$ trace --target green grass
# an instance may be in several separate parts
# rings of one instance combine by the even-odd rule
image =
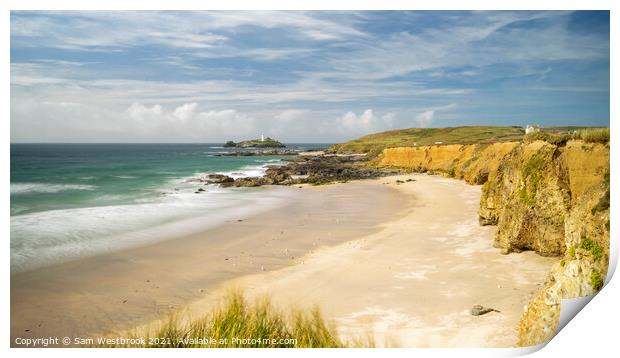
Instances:
[[[581,242],[580,247],[581,248],[590,252],[593,258],[598,261],[598,260],[602,258],[604,249],[596,242],[586,237],[584,237]]]
[[[541,127],[540,131],[528,134],[524,138],[524,142],[531,142],[537,140],[542,140],[558,146],[563,146],[570,140],[577,140],[579,139],[591,143],[609,143],[610,131],[608,127],[588,127],[566,126],[562,127]]]
[[[542,172],[545,162],[537,153],[522,167],[522,177],[526,185],[520,190],[519,195],[520,200],[527,206],[531,206],[535,204],[538,187],[542,176]]]
[[[453,176],[454,178],[456,174],[455,170],[455,167],[453,166],[448,169],[447,174],[448,176],[453,178]]]
[[[318,308],[307,310],[293,309],[287,314],[275,308],[267,297],[258,299],[251,304],[246,300],[241,292],[233,291],[225,299],[222,305],[204,317],[186,324],[179,323],[175,318],[171,318],[151,337],[144,337],[147,342],[139,347],[217,348],[234,347],[276,348],[344,347],[345,343],[339,338],[335,329],[324,320]],[[356,342],[346,343],[353,346],[373,346],[372,342]]]
[[[597,128],[570,126],[552,127],[541,127],[539,131],[525,136],[524,128],[512,126],[464,126],[462,127],[428,128],[418,128],[400,129],[367,135],[360,138],[332,146],[329,152],[342,153],[367,153],[370,158],[377,157],[385,148],[398,147],[427,146],[440,142],[444,145],[449,144],[485,144],[509,141],[523,141],[528,142],[536,140],[543,140],[559,146],[563,145],[570,139],[582,139],[587,142],[600,142],[604,143],[609,141],[609,128]]]
[[[488,143],[507,141],[520,141],[524,134],[524,129],[520,127],[476,126],[467,126],[463,127],[429,128],[414,128],[394,130],[380,133],[372,134],[341,144],[333,145],[329,151],[340,153],[367,153],[372,157],[376,156],[381,153],[384,148],[394,147],[413,146],[416,144],[420,146],[433,145],[437,142],[442,142],[442,144],[465,144]]]
[[[564,146],[569,140],[573,139],[573,135],[567,132],[553,132],[541,131],[527,134],[523,139],[525,143],[528,143],[540,140],[559,146]]]
[[[587,128],[581,129],[576,131],[575,136],[576,139],[580,139],[586,142],[597,143],[608,143],[610,140],[610,128]]]
[[[604,284],[604,282],[603,278],[599,272],[595,270],[593,270],[590,276],[590,284],[593,289],[599,292],[602,288]]]

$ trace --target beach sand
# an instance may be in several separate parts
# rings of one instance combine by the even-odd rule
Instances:
[[[542,284],[551,266],[557,259],[541,257],[532,252],[504,255],[492,245],[495,227],[480,227],[477,220],[480,188],[452,179],[422,174],[411,174],[358,182],[317,187],[266,189],[291,191],[291,201],[281,208],[229,223],[203,233],[139,248],[87,258],[43,269],[11,275],[11,328],[12,344],[15,337],[78,336],[105,334],[127,330],[157,320],[176,310],[195,318],[205,313],[232,287],[242,288],[247,296],[269,295],[281,307],[319,306],[326,317],[334,322],[344,339],[362,339],[372,336],[377,346],[428,347],[510,347],[516,344],[518,322],[524,306]],[[475,303],[500,310],[481,316],[473,316],[468,312]],[[414,180],[397,185],[397,180]]]
[[[88,257],[52,266],[11,275],[11,345],[16,338],[57,337],[96,337],[121,331],[167,316],[179,308],[216,290],[223,282],[238,277],[276,269],[300,263],[303,257],[319,247],[336,245],[378,230],[379,224],[404,211],[407,205],[393,188],[374,185],[368,181],[337,186],[315,187],[263,187],[250,190],[264,190],[266,195],[278,191],[287,200],[283,206],[250,216],[241,216],[221,226],[193,235],[156,243],[146,246]]]
[[[558,258],[543,257],[531,252],[502,255],[492,244],[496,228],[492,226],[480,227],[477,217],[481,187],[469,185],[462,181],[423,174],[412,174],[374,180],[375,184],[395,188],[404,200],[411,203],[406,213],[382,224],[381,230],[334,247],[320,249],[307,256],[301,264],[275,271],[241,278],[228,283],[221,292],[241,287],[249,298],[267,295],[279,306],[303,308],[318,304],[325,317],[332,319],[341,336],[351,341],[372,339],[377,346],[398,347],[515,347],[517,340],[517,327],[524,307],[542,285],[551,266]],[[218,295],[213,295],[188,307],[188,315],[199,316],[217,300]],[[477,304],[500,310],[480,316],[471,316],[470,309]],[[396,180],[415,179],[398,185]]]

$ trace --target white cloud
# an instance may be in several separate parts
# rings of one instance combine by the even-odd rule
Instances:
[[[457,103],[452,103],[447,105],[428,109],[425,110],[416,115],[415,120],[419,127],[428,127],[434,122],[435,118],[435,114],[440,111],[448,111],[453,109],[457,107]]]
[[[275,118],[283,122],[289,122],[301,119],[309,113],[309,111],[308,110],[298,109],[289,109],[284,111],[283,111],[275,116]]]
[[[417,17],[430,16],[422,12],[406,13],[410,31],[372,33],[368,24],[383,16],[375,13],[331,12],[135,12],[12,12],[11,17],[12,50],[34,47],[106,52],[75,55],[75,51],[22,51],[26,56],[14,56],[27,62],[11,62],[11,134],[13,140],[90,141],[218,141],[253,136],[261,132],[294,141],[339,141],[374,132],[413,125],[430,126],[447,119],[457,103],[467,103],[468,113],[459,113],[462,119],[487,108],[489,88],[479,84],[492,79],[539,78],[538,84],[526,83],[505,91],[529,93],[513,103],[495,102],[496,112],[508,118],[527,112],[538,115],[542,98],[534,91],[576,91],[609,94],[604,80],[551,82],[569,71],[550,61],[562,60],[609,59],[609,44],[605,36],[572,31],[568,24],[569,16],[562,12],[467,12],[442,15],[441,25],[417,24]],[[121,53],[120,61],[109,61],[109,52],[122,51],[148,45],[155,51]],[[55,59],[31,57],[31,53],[42,55],[59,54]],[[520,111],[497,110],[498,106],[519,107]],[[286,65],[274,67],[263,62],[276,60]],[[536,26],[524,26],[519,22],[537,20]],[[562,98],[544,105],[557,108]],[[255,33],[261,41],[251,42]]]
[[[420,127],[427,127],[433,122],[434,118],[435,110],[427,110],[420,113],[416,116],[416,121]]]
[[[498,12],[490,11],[457,16],[442,24],[441,28],[426,28],[413,32],[406,31],[392,34],[386,39],[379,41],[362,42],[354,51],[338,56],[332,57],[329,62],[331,70],[321,75],[325,77],[337,79],[365,79],[374,80],[407,75],[415,72],[428,71],[429,76],[442,76],[442,68],[459,67],[469,67],[478,68],[498,64],[502,65],[532,61],[574,60],[583,59],[603,59],[608,57],[609,45],[607,41],[588,34],[571,32],[569,28],[567,12],[552,11],[546,12]],[[547,23],[542,27],[510,26],[524,21],[543,20],[554,17],[554,22]],[[474,76],[476,69],[460,72],[463,77]]]
[[[11,140],[18,142],[41,141],[64,142],[116,142],[121,141],[154,142],[218,142],[228,139],[238,140],[256,135],[256,122],[253,116],[231,109],[201,111],[197,103],[188,103],[170,109],[158,104],[148,106],[136,102],[120,112],[80,104],[57,102],[44,102],[12,100],[11,107]]]
[[[255,119],[234,109],[199,111],[197,103],[187,103],[170,110],[164,109],[161,105],[145,106],[134,102],[123,114],[124,119],[131,124],[134,130],[150,136],[158,136],[160,140],[169,141],[186,141],[190,140],[205,141],[218,141],[223,137],[237,139],[253,133],[255,129]]]
[[[118,79],[90,79],[88,73],[76,71],[75,66],[66,66],[39,62],[35,63],[11,63],[11,77],[12,97],[37,97],[42,100],[88,102],[94,104],[104,102],[113,107],[126,107],[134,102],[179,105],[185,103],[208,103],[212,106],[227,107],[245,105],[260,105],[308,101],[324,103],[352,102],[364,99],[379,100],[383,98],[393,99],[407,97],[431,98],[436,97],[444,98],[472,93],[471,89],[419,87],[410,83],[378,83],[362,80],[334,82],[326,82],[319,79],[304,79],[294,82],[272,84],[250,83],[241,81],[225,80],[169,81]]]
[[[229,38],[228,34],[244,26],[269,29],[276,28],[285,28],[287,33],[315,41],[330,40],[353,36],[363,37],[367,35],[356,29],[353,22],[356,16],[344,13],[336,20],[331,20],[320,12],[272,11],[130,11],[73,11],[69,12],[54,11],[29,13],[35,16],[23,16],[21,12],[14,12],[11,17],[11,32],[14,37],[12,46],[21,47],[37,47],[41,46],[86,51],[118,50],[136,45],[155,44],[178,48],[205,50],[225,45]],[[266,55],[273,56],[273,52]]]
[[[116,110],[91,104],[45,101],[41,102],[35,99],[11,99],[11,142],[31,142],[35,141],[54,142],[212,142],[219,143],[229,140],[239,140],[256,137],[261,133],[289,142],[320,142],[333,143],[355,138],[367,134],[392,129],[397,125],[395,114],[391,112],[379,114],[370,109],[357,114],[351,111],[337,115],[335,110],[288,109],[283,111],[246,112],[235,109],[206,109],[198,103],[186,103],[176,106],[157,104],[147,105],[135,102],[126,107]]]
[[[358,115],[350,111],[337,118],[335,125],[332,130],[337,131],[341,131],[349,135],[359,135],[391,129],[394,125],[395,115],[392,113],[388,113],[381,116],[375,115],[371,109],[367,109],[362,114]]]

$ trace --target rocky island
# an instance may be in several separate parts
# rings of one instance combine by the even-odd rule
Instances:
[[[229,141],[224,144],[224,147],[250,148],[283,148],[287,146],[274,139],[268,137],[264,138],[247,140],[236,143],[233,141]]]

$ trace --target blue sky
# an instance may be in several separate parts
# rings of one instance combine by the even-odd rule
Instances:
[[[609,125],[609,12],[521,11],[464,12],[460,11],[306,12],[161,12],[150,11],[92,12],[11,12],[11,141],[21,142],[217,142],[255,137],[262,133],[290,142],[338,142],[374,132],[397,128],[466,125]]]

